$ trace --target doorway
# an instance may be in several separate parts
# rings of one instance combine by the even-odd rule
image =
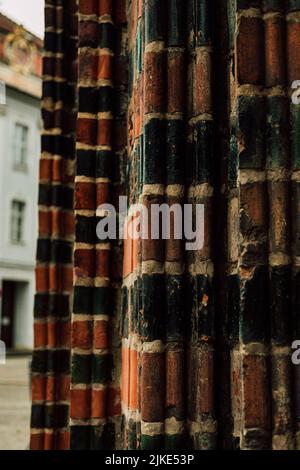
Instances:
[[[13,347],[14,317],[15,319],[15,303],[16,283],[11,281],[3,281],[2,290],[2,301],[1,324],[1,340],[6,344],[6,348],[9,349]]]

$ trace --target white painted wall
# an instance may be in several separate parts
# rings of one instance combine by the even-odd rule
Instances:
[[[37,205],[38,197],[38,176],[40,145],[40,131],[41,121],[39,100],[11,89],[7,89],[7,95],[6,106],[0,107],[0,288],[3,280],[7,280],[26,283],[18,286],[16,297],[16,312],[14,334],[15,346],[22,348],[31,348],[33,343],[33,304],[35,288],[35,279],[34,275],[38,224],[37,225],[38,209]],[[15,171],[13,163],[13,148],[14,126],[16,122],[26,125],[29,129],[28,169],[26,173]],[[24,231],[24,245],[13,245],[10,239],[10,225],[11,203],[14,198],[26,202],[26,213]]]

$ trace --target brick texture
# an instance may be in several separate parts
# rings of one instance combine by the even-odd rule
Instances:
[[[35,349],[33,363],[32,449],[189,449],[292,450],[300,447],[300,374],[291,361],[291,343],[300,336],[299,213],[299,149],[300,107],[291,101],[292,82],[300,79],[300,1],[165,0],[79,0],[78,28],[75,2],[47,2],[43,110],[44,125],[40,171],[40,193],[38,257],[36,270],[37,288],[35,307]],[[205,238],[203,248],[191,252],[171,233],[171,240],[98,240],[95,228],[101,217],[96,207],[106,202],[118,206],[119,195],[127,195],[131,205],[143,202],[149,209],[155,204],[205,204]]]

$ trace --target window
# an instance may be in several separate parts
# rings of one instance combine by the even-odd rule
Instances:
[[[23,237],[24,233],[24,227],[25,207],[25,203],[21,201],[14,200],[13,202],[12,200],[11,215],[11,242],[16,244],[20,244],[24,241]]]
[[[14,155],[14,165],[17,170],[26,170],[27,161],[28,143],[28,127],[19,123],[16,123],[14,133],[13,149]]]

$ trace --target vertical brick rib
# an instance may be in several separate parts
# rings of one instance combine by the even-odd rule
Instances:
[[[291,313],[290,280],[291,272],[289,203],[290,199],[289,161],[288,99],[285,88],[286,81],[285,38],[285,29],[284,6],[275,1],[266,1],[264,5],[265,57],[266,111],[266,173],[268,184],[269,206],[269,256],[270,318],[272,403],[272,449],[293,449],[293,424],[291,402],[291,380],[290,339]]]
[[[264,30],[261,7],[256,2],[246,1],[237,1],[236,64],[236,90],[238,164],[237,179],[239,206],[239,247],[237,271],[240,285],[239,304],[239,341],[233,359],[235,381],[237,377],[239,390],[232,389],[236,399],[235,412],[240,414],[239,419],[236,415],[240,445],[241,449],[262,449],[270,447],[270,401],[268,355],[268,236],[267,189],[265,166],[265,145],[266,105],[263,93],[264,81]]]
[[[214,267],[212,259],[212,236],[214,181],[214,121],[212,97],[212,10],[213,6],[211,1],[188,1],[188,64],[187,95],[187,124],[188,128],[186,165],[187,169],[187,202],[193,205],[204,204],[205,208],[205,239],[203,249],[186,253],[187,271],[187,291],[188,295],[187,310],[188,337],[187,366],[187,417],[192,445],[194,449],[215,449],[217,430],[215,415],[214,390],[214,338],[215,334],[214,315],[214,300],[213,289]]]
[[[165,432],[165,449],[176,449],[185,445],[185,417],[184,382],[185,344],[184,287],[184,260],[182,240],[177,240],[171,226],[171,239],[166,241],[165,250],[166,318],[166,399]],[[186,43],[185,16],[185,1],[169,0],[168,4],[167,41],[167,102],[166,135],[166,185],[165,192],[166,202],[169,207],[183,206],[185,187],[184,153],[185,147],[185,85],[186,75],[185,71],[186,59],[185,49]]]
[[[36,292],[34,312],[34,336],[35,340],[32,364],[32,388],[31,449],[36,450],[68,449],[69,445],[69,400],[70,320],[70,301],[72,290],[72,251],[74,227],[73,212],[74,153],[74,138],[76,114],[75,99],[76,76],[77,10],[76,2],[71,0],[64,3],[57,1],[46,1],[45,12],[45,51],[43,61],[43,90],[42,113],[43,120],[42,151],[40,163],[39,212],[39,235],[37,253],[36,278]]]
[[[249,449],[291,449],[300,447],[300,368],[291,365],[290,343],[300,335],[299,212],[299,106],[290,102],[292,81],[300,79],[300,0],[254,0],[115,0],[79,0],[79,47],[77,45],[77,1],[47,0],[42,113],[44,124],[40,167],[39,232],[36,275],[37,291],[35,302],[35,346],[32,368],[33,395],[31,449],[64,449],[69,447],[69,402],[71,406],[71,449],[176,449],[188,446],[194,449],[234,448]],[[127,192],[130,205],[143,202],[150,211],[154,204],[205,204],[205,239],[203,249],[189,253],[173,235],[169,241],[160,239],[112,241],[96,239],[96,224],[106,213],[96,208],[106,202],[118,207],[118,196]],[[73,202],[75,129],[78,97],[76,142],[75,217]],[[70,307],[73,303],[72,330],[72,378],[70,386]],[[77,56],[79,60],[79,80],[77,92]],[[73,237],[76,235],[73,271]]]
[[[140,240],[133,240],[129,236],[124,242],[122,303],[121,308],[122,334],[122,366],[121,389],[122,411],[124,424],[123,445],[125,449],[134,450],[140,448],[141,427],[140,414],[141,407],[140,392],[140,365],[141,340],[139,324],[142,307],[141,250]],[[143,141],[144,87],[143,71],[144,25],[144,16],[143,1],[129,1],[127,12],[129,20],[128,29],[128,134],[128,157],[126,173],[127,182],[126,186],[129,205],[139,204],[142,188]]]
[[[165,292],[164,265],[164,247],[162,239],[150,239],[142,241],[142,304],[143,314],[140,318],[140,332],[142,339],[140,387],[141,391],[141,449],[163,448],[164,444],[165,398]],[[164,200],[165,169],[166,165],[164,147],[165,138],[166,84],[166,30],[165,23],[167,11],[167,3],[156,0],[146,0],[144,4],[145,23],[144,70],[144,114],[143,118],[144,132],[143,173],[142,201],[150,213],[153,204],[161,204]],[[153,226],[150,214],[149,216],[149,228]]]
[[[77,168],[75,182],[75,203],[76,229],[74,285],[74,301],[72,325],[72,375],[71,398],[71,449],[107,449],[115,446],[118,421],[116,417],[120,415],[118,382],[112,383],[113,361],[113,318],[111,266],[111,242],[96,238],[96,224],[106,212],[95,210],[102,204],[111,203],[112,175],[114,153],[112,135],[114,127],[113,102],[113,65],[116,40],[113,5],[112,1],[90,1],[80,0],[79,5],[79,110],[77,124]],[[118,8],[115,13],[119,14],[124,2],[118,2]]]
[[[292,333],[292,340],[298,339],[300,334],[299,321],[300,295],[299,297],[300,277],[299,260],[300,246],[299,242],[300,226],[299,210],[300,186],[299,179],[300,175],[299,171],[300,167],[299,152],[300,112],[299,106],[290,102],[290,145],[291,159],[290,163],[291,173],[291,204],[292,226],[291,242],[292,262]],[[300,2],[297,0],[288,0],[286,7],[287,74],[287,84],[290,96],[292,84],[294,80],[299,80],[300,72]],[[293,390],[294,406],[295,428],[295,441],[296,449],[300,449],[300,375],[298,366],[293,366]]]

